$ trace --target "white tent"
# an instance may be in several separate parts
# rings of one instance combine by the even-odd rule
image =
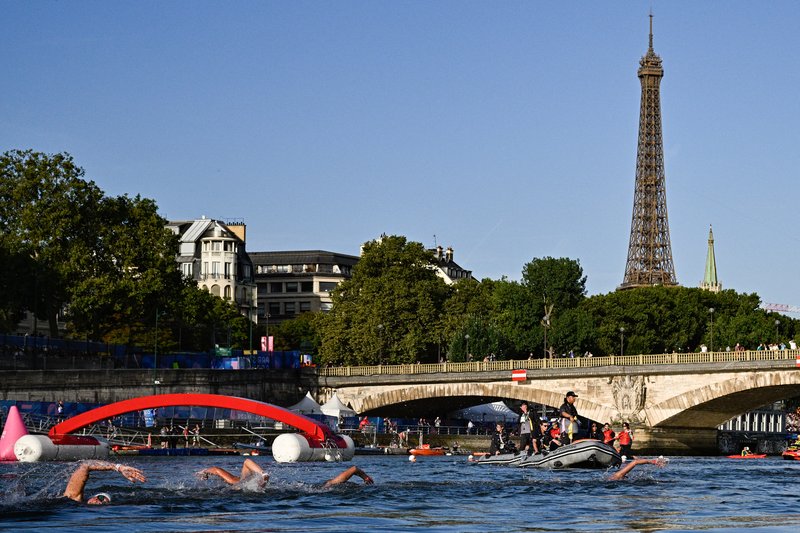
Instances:
[[[470,420],[474,422],[484,422],[511,421],[518,420],[520,415],[509,408],[501,401],[475,406],[453,412],[448,415],[450,418]]]
[[[335,392],[332,397],[327,402],[321,406],[322,413],[329,416],[342,417],[358,416],[356,412],[342,403]]]
[[[314,400],[309,391],[303,399],[297,403],[287,408],[288,410],[300,413],[306,415],[310,414],[319,415],[323,414],[323,412],[320,405]]]

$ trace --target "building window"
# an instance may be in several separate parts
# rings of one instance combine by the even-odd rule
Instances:
[[[265,315],[265,304],[262,303],[257,305],[257,316],[262,319]]]
[[[293,315],[296,314],[296,306],[294,302],[286,302],[285,305],[285,314],[289,315]]]
[[[258,297],[266,297],[267,293],[267,284],[259,284],[261,285],[257,285],[258,295]]]
[[[207,241],[203,241],[202,244],[202,251],[204,252],[208,252],[209,250],[209,242]]]
[[[212,241],[212,251],[220,251],[221,249],[221,242],[219,241]]]
[[[207,262],[203,262],[202,273],[203,276],[206,277],[209,275],[209,263]]]
[[[269,304],[268,303],[269,315],[273,317],[278,316],[281,314],[280,309],[280,303],[276,302],[271,302]]]
[[[333,304],[329,302],[321,302],[320,305],[320,310],[324,312],[329,312],[332,308]]]
[[[310,293],[313,292],[313,282],[309,281],[307,282],[301,282],[300,287],[300,292],[306,293]]]
[[[212,262],[212,276],[215,278],[219,277],[220,273],[220,262]]]
[[[282,293],[283,291],[283,284],[280,282],[270,282],[270,287],[269,292],[272,293]]]
[[[291,266],[289,265],[278,265],[277,268],[277,272],[284,273],[290,273],[291,271]]]
[[[300,301],[299,306],[300,313],[310,312],[311,310],[311,303],[309,302],[301,302]]]
[[[319,288],[320,292],[329,292],[336,288],[338,284],[337,282],[320,282],[319,284]]]
[[[225,279],[230,279],[231,277],[231,270],[232,264],[229,262],[225,262],[224,267],[224,273]]]
[[[227,241],[225,242],[224,243],[224,251],[229,252],[233,251],[233,242],[231,241]]]
[[[191,263],[183,263],[181,266],[183,276],[188,278],[192,278],[193,276],[193,264]]]
[[[226,285],[224,288],[224,298],[227,299],[231,299],[231,293],[232,293],[230,285]]]
[[[287,282],[285,288],[285,292],[290,293],[297,293],[298,291],[298,283],[296,282]]]

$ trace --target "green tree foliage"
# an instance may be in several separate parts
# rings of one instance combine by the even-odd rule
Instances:
[[[32,304],[30,296],[33,292],[32,280],[30,276],[21,276],[20,273],[33,272],[33,259],[25,253],[13,252],[7,244],[5,234],[0,234],[0,331],[12,331],[23,317],[24,313]]]
[[[332,292],[333,308],[323,319],[320,356],[322,363],[371,364],[381,361],[389,363],[411,363],[420,360],[435,360],[443,305],[449,291],[447,285],[435,273],[433,255],[419,243],[411,242],[400,236],[385,236],[380,239],[366,243],[359,261],[353,270],[352,278],[343,282]]]
[[[27,308],[35,312],[37,316],[48,320],[52,336],[58,336],[57,315],[68,302],[72,291],[92,275],[94,259],[93,252],[100,220],[97,216],[103,196],[101,191],[93,182],[82,180],[83,170],[76,166],[68,154],[46,155],[38,152],[13,150],[0,155],[0,230],[6,237],[6,243],[12,253],[27,255],[33,259],[32,293],[28,297]],[[30,272],[21,272],[15,278],[30,277]]]
[[[274,328],[275,344],[276,351],[283,351],[298,350],[304,353],[318,353],[321,341],[319,330],[323,316],[319,313],[306,312],[301,314],[295,318],[290,320],[286,320]]]

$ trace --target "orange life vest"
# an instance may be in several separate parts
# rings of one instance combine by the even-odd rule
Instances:
[[[619,444],[622,445],[630,445],[632,441],[632,436],[630,432],[626,430],[623,430],[619,435]]]

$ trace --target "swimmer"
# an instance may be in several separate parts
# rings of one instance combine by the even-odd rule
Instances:
[[[242,471],[240,476],[236,476],[219,467],[214,466],[200,471],[195,475],[202,479],[207,479],[212,475],[216,475],[229,484],[238,484],[244,482],[250,478],[256,476],[260,476],[259,481],[259,486],[265,486],[269,479],[269,475],[263,471],[261,467],[251,459],[246,459],[243,464]],[[361,469],[354,465],[333,478],[328,480],[324,484],[325,487],[342,484],[346,482],[355,475],[362,478],[367,486],[374,483],[373,479],[369,476]]]
[[[636,466],[644,464],[653,464],[660,468],[666,466],[668,460],[662,457],[655,459],[636,459],[630,462],[624,467],[610,477],[610,480],[616,481],[624,479]]]
[[[85,486],[88,480],[91,471],[96,471],[113,470],[118,472],[134,484],[136,481],[143,482],[147,481],[144,475],[139,469],[128,466],[119,464],[115,464],[104,461],[84,461],[75,471],[72,475],[69,480],[63,496],[78,502],[83,502]],[[100,493],[86,500],[86,504],[99,505],[106,504],[111,501],[110,495],[106,493]]]

